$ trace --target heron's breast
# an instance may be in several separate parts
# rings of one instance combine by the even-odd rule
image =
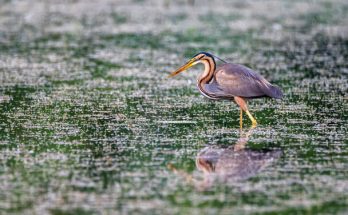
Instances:
[[[201,85],[201,88],[198,84],[198,89],[200,90],[201,94],[210,99],[217,100],[233,100],[234,96],[227,93],[222,89],[221,88],[217,82],[213,81],[212,83],[206,84]]]
[[[218,96],[217,95],[211,88],[210,84],[203,84],[197,83],[197,87],[202,95],[209,99],[215,100],[219,100],[222,99]]]

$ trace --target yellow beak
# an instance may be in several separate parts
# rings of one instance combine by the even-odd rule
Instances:
[[[189,60],[186,64],[182,66],[178,69],[169,75],[168,78],[171,77],[173,77],[182,72],[186,70],[196,64],[197,60],[196,62],[196,59],[192,58],[194,59]]]

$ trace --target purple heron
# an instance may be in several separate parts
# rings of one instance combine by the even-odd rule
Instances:
[[[169,75],[169,77],[172,77],[199,63],[204,64],[205,68],[203,74],[198,77],[197,84],[198,88],[202,95],[214,100],[219,100],[224,99],[229,100],[233,100],[240,106],[240,125],[242,128],[243,115],[243,111],[245,112],[252,122],[252,127],[256,127],[257,123],[256,119],[252,116],[248,109],[247,100],[257,98],[268,97],[278,99],[282,98],[283,94],[280,88],[271,84],[259,74],[247,67],[239,64],[228,63],[213,55],[206,52],[201,52],[197,54],[184,65]],[[216,68],[216,63],[214,57],[224,62],[220,67]]]

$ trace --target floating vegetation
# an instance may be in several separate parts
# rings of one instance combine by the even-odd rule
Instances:
[[[116,1],[48,1],[24,1],[3,1],[0,10],[0,214],[128,214],[132,213],[163,214],[345,214],[348,210],[348,154],[347,135],[348,113],[348,43],[347,2],[339,0],[316,3],[297,1],[247,2],[213,1],[193,1],[163,2],[152,0]],[[237,144],[247,130],[239,131],[239,117],[236,104],[229,101],[213,102],[203,98],[196,88],[195,78],[202,68],[193,69],[174,79],[164,78],[174,69],[198,51],[212,52],[224,59],[249,66],[283,89],[285,96],[281,101],[262,99],[249,102],[259,125],[248,137],[247,145]],[[225,179],[234,165],[225,162],[233,160],[237,156],[243,156],[250,165],[248,171],[236,180]],[[208,186],[198,186],[189,178],[206,180]],[[235,153],[236,146],[242,151]]]

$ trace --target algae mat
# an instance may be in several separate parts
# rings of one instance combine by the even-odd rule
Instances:
[[[226,214],[344,214],[348,212],[348,149],[347,145],[348,87],[348,4],[344,1],[202,1],[157,1],[153,0],[113,1],[104,0],[96,2],[70,1],[1,1],[0,16],[0,214]],[[170,80],[165,77],[199,50],[211,52],[227,60],[249,66],[283,89],[285,96],[281,102],[263,99],[250,102],[250,108],[259,122],[259,127],[250,131],[248,121],[243,131],[239,131],[239,114],[237,106],[230,101],[212,102],[202,97],[196,88],[195,79],[202,69],[198,67]]]

